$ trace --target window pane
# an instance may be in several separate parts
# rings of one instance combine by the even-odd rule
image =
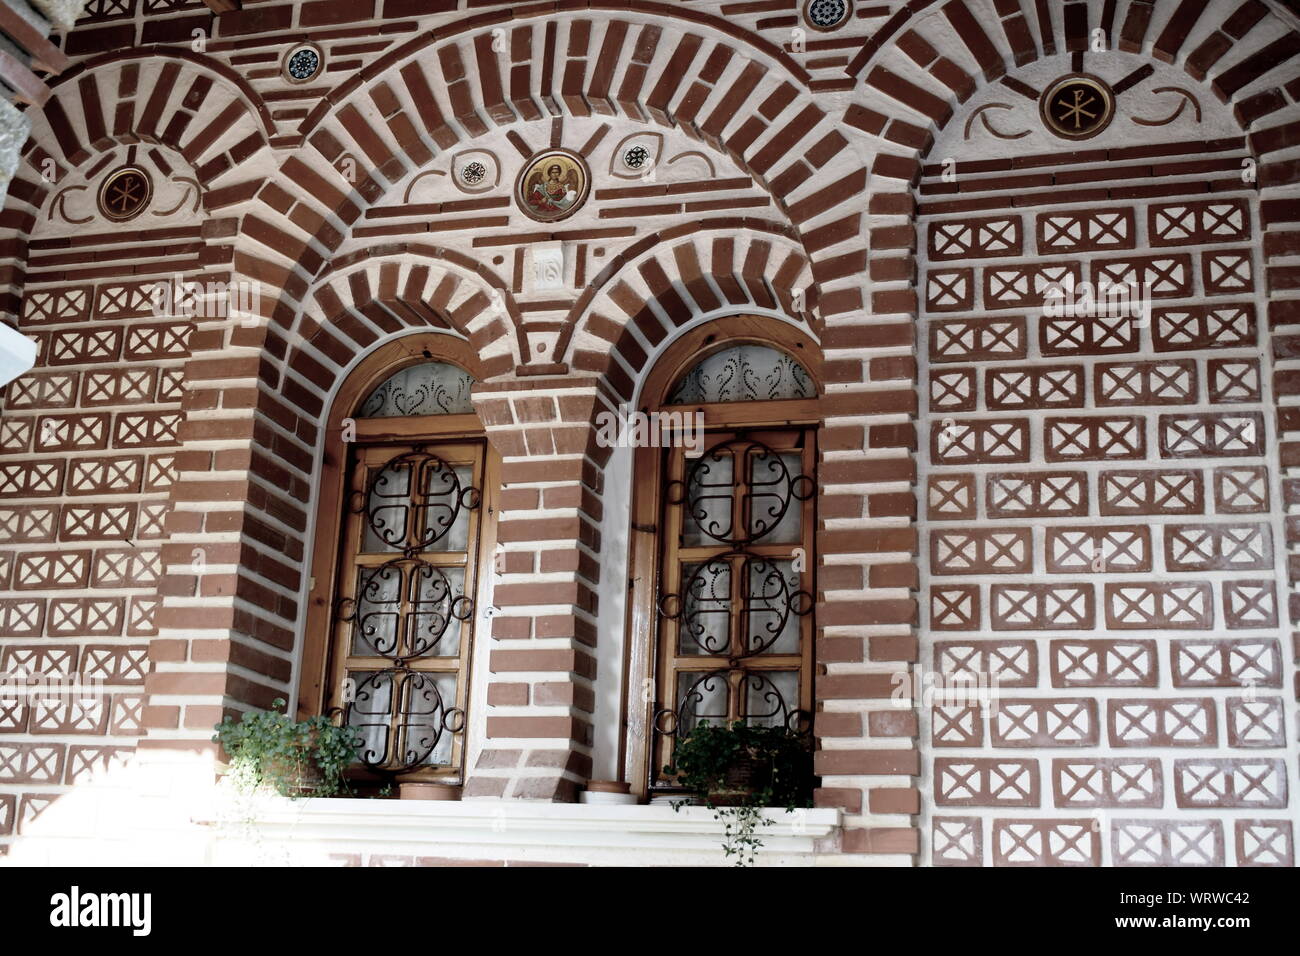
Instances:
[[[372,474],[367,506],[362,553],[396,553],[410,547],[421,551],[460,552],[467,550],[470,506],[478,493],[472,489],[473,467],[467,464],[451,465],[434,456],[417,452],[401,456]]]
[[[391,672],[355,671],[348,674],[352,683],[352,702],[347,711],[349,725],[357,729],[362,737],[363,744],[360,759],[363,764],[380,765],[388,759],[393,683]]]
[[[376,418],[446,414],[464,414],[474,412],[469,393],[475,381],[468,373],[453,365],[439,362],[429,362],[403,369],[392,376],[372,392],[362,404],[356,416],[363,418]]]
[[[798,543],[802,534],[802,507],[794,492],[802,486],[793,482],[801,473],[802,462],[799,453],[776,453],[765,450],[757,450],[749,458],[749,533],[752,539],[768,544]]]
[[[788,354],[767,346],[747,344],[732,347],[713,354],[695,365],[672,389],[667,404],[684,404],[774,400],[816,397],[815,387],[807,371]]]
[[[424,501],[420,509],[422,526],[418,538],[424,551],[466,551],[469,523],[469,510],[466,506],[466,490],[472,486],[472,468],[467,465],[450,466],[438,461],[423,469],[422,490]]]
[[[729,540],[733,537],[734,462],[729,450],[725,447],[707,453],[691,466],[687,482],[687,496],[684,516],[683,544],[690,548]]]
[[[368,495],[363,548],[363,553],[390,553],[402,551],[408,539],[411,511],[411,486],[412,470],[408,461],[399,460],[385,467],[376,474],[372,473],[370,491]]]
[[[382,671],[359,671],[348,674],[354,682],[354,699],[348,713],[348,723],[359,731],[363,740],[361,762],[372,767],[399,766],[405,768],[448,765],[451,761],[453,736],[447,725],[457,723],[449,714],[455,707],[458,675],[389,669]],[[396,718],[397,736],[393,738],[394,700],[402,701],[400,714]]]
[[[678,715],[677,732],[678,737],[688,734],[696,726],[705,720],[714,726],[726,726],[728,722],[729,685],[726,672],[677,672],[677,695],[674,709]]]
[[[755,557],[748,561],[748,576],[746,654],[796,654],[799,650],[801,622],[799,612],[811,610],[811,596],[799,591],[800,575],[793,571],[793,560],[772,560]]]
[[[393,563],[374,569],[358,569],[356,591],[351,653],[358,656],[388,656],[396,654],[402,573],[401,568]]]
[[[684,655],[727,655],[730,647],[731,567],[726,561],[716,560],[702,564],[685,564],[682,569],[682,612],[680,617],[679,652]]]
[[[402,730],[400,762],[406,766],[443,766],[451,763],[453,734],[447,731],[444,716],[455,707],[457,679],[456,675],[413,672],[406,675],[404,683],[405,699],[401,725]]]
[[[786,726],[788,718],[798,707],[799,698],[798,694],[799,674],[795,671],[751,671],[745,678],[745,700],[746,722],[753,726]]]
[[[463,600],[465,573],[464,568],[438,568],[421,562],[412,569],[409,592],[413,611],[409,621],[408,650],[412,656],[458,656],[460,652],[461,620],[469,612],[467,602]]]

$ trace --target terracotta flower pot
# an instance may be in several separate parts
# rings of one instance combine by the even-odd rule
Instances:
[[[615,805],[634,805],[638,802],[638,798],[630,792],[630,784],[621,781],[595,780],[588,783],[583,791],[578,796],[578,802],[584,804]]]
[[[625,794],[630,793],[630,784],[622,781],[600,780],[592,780],[587,783],[586,788],[587,792],[610,793]]]
[[[295,761],[279,758],[273,758],[264,765],[263,772],[267,779],[276,779],[284,781],[289,795],[304,797],[311,796],[324,787],[324,776],[313,760],[309,758],[299,763]]]
[[[727,769],[720,787],[709,792],[708,799],[714,806],[723,807],[744,805],[753,795],[761,767],[760,762],[750,753],[736,759]]]
[[[399,799],[406,800],[420,800],[459,801],[461,797],[461,786],[426,782],[406,782],[399,784]]]

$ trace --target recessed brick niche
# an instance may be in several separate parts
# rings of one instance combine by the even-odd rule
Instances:
[[[272,0],[220,12],[190,3],[92,1],[64,44],[72,61],[39,111],[3,209],[4,319],[39,343],[37,367],[5,388],[0,416],[0,671],[69,675],[102,689],[92,702],[0,702],[0,852],[20,840],[43,810],[100,770],[143,752],[206,751],[221,714],[298,696],[318,582],[310,570],[336,390],[359,359],[420,332],[455,339],[475,380],[474,406],[500,467],[499,550],[469,700],[465,798],[570,801],[590,778],[622,775],[625,624],[618,613],[631,539],[629,482],[594,439],[596,414],[636,400],[657,359],[712,318],[769,320],[820,353],[807,361],[818,383],[814,699],[818,806],[841,809],[843,823],[818,851],[861,863],[955,866],[1292,865],[1297,723],[1293,586],[1300,257],[1300,32],[1282,3],[1004,0],[523,4]],[[590,174],[583,201],[552,222],[525,216],[513,187],[530,158],[565,151]],[[996,710],[927,696],[933,682],[997,674]],[[1060,291],[1138,289],[1117,312],[1058,308]],[[208,308],[230,286],[256,292],[236,314]]]

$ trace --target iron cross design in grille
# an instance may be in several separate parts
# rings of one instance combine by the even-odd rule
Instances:
[[[658,685],[661,704],[653,720],[660,767],[671,753],[672,741],[706,720],[717,726],[741,719],[752,724],[806,730],[810,723],[812,575],[812,506],[816,491],[810,435],[799,430],[725,435],[694,461],[674,449],[670,454],[664,531],[667,543],[656,609],[661,633]]]
[[[453,743],[464,727],[464,672],[474,607],[472,584],[481,468],[476,445],[430,448],[416,446],[394,453],[390,447],[361,448],[353,475],[347,534],[354,556],[342,570],[334,614],[336,637],[334,670],[344,722],[357,729],[364,741],[361,760],[366,770],[386,776],[426,769],[455,770],[459,749]]]

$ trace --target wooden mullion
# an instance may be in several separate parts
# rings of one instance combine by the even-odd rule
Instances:
[[[703,563],[733,551],[730,546],[699,546],[678,549],[678,560],[684,563]],[[777,544],[747,546],[743,552],[752,556],[767,558],[773,560],[792,559],[794,549],[802,547],[804,542]]]
[[[468,552],[460,551],[456,552],[418,552],[414,555],[417,559],[440,568],[460,568],[466,565]],[[351,556],[355,567],[376,568],[390,562],[404,559],[404,552],[393,552],[387,553],[370,552]]]
[[[802,474],[814,478],[813,493],[803,502],[801,536],[804,558],[804,569],[799,576],[800,585],[810,596],[811,607],[800,619],[800,664],[799,687],[800,706],[809,716],[815,712],[813,685],[815,677],[815,610],[817,598],[816,579],[817,556],[816,543],[817,522],[816,505],[818,497],[815,477],[817,473],[817,434],[812,428],[804,432],[803,465]]]
[[[453,674],[458,673],[460,665],[461,655],[459,654],[454,657],[448,656],[433,658],[424,657],[406,659],[406,665],[410,670],[425,673],[448,673]]]
[[[377,655],[348,655],[343,659],[349,669],[385,669],[392,664],[393,659]],[[407,659],[408,666],[413,670],[443,670],[452,669],[450,665],[434,667],[422,666],[416,666],[416,662],[426,660],[422,658]],[[441,659],[453,661],[459,658],[444,658]]]
[[[821,416],[816,398],[757,402],[711,403],[665,407],[668,411],[703,412],[706,427],[730,427],[789,428],[818,423]]]
[[[800,667],[802,660],[801,654],[786,654],[778,655],[764,654],[751,656],[743,659],[740,663],[744,668],[751,670],[787,670]]]
[[[656,694],[661,706],[676,712],[678,706],[677,691],[679,667],[676,662],[681,644],[680,620],[666,618],[658,613],[659,595],[677,593],[680,601],[685,582],[683,563],[678,558],[685,532],[686,502],[689,490],[686,485],[690,471],[690,463],[686,461],[683,448],[675,447],[663,452],[668,480],[665,485],[673,481],[681,481],[683,490],[683,501],[678,504],[665,504],[661,542],[663,546],[660,589],[650,597],[653,603],[651,614],[658,626],[659,662],[655,668]],[[671,739],[663,735],[652,742],[651,753],[658,753],[650,775],[657,776],[658,768],[668,763],[671,756]],[[653,711],[650,716],[653,723]]]
[[[329,612],[330,628],[329,639],[331,643],[330,654],[333,661],[328,670],[331,684],[323,689],[326,701],[336,701],[342,707],[341,693],[344,680],[348,672],[357,604],[357,569],[353,559],[364,537],[365,513],[356,513],[349,506],[359,482],[363,494],[367,484],[368,469],[360,454],[351,456],[351,467],[346,487],[344,528],[341,557],[338,570],[339,578],[333,590]],[[345,599],[353,600],[354,622],[348,623],[337,619],[338,606]]]
[[[461,415],[397,417],[390,418],[358,419],[354,422],[356,441],[370,443],[377,447],[385,441],[414,441],[420,439],[433,440],[428,437],[434,435],[453,440],[459,435],[469,439],[482,432],[482,426],[476,414]]]
[[[730,565],[729,616],[729,658],[742,658],[744,654],[744,644],[742,635],[746,629],[743,625],[744,616],[744,585],[741,572],[745,565],[745,557],[741,554],[735,554],[726,562]],[[728,680],[729,686],[728,721],[742,719],[744,710],[735,675],[729,675]],[[722,666],[727,666],[727,659],[721,659]]]
[[[752,448],[745,445],[733,479],[734,492],[739,500],[742,524],[738,527],[738,535],[747,542],[739,549],[741,553],[732,559],[733,569],[732,573],[734,594],[732,647],[734,656],[743,665],[730,678],[732,700],[729,709],[729,716],[733,719],[746,720],[748,711],[744,669],[747,659],[745,655],[749,625],[747,609],[748,577],[748,557],[752,553],[752,546],[748,541],[752,533]]]
[[[402,652],[409,651],[410,632],[414,602],[410,592],[415,586],[414,567],[407,555],[412,553],[412,543],[421,537],[424,512],[422,505],[423,497],[420,487],[421,468],[414,461],[409,469],[409,482],[406,506],[408,513],[405,524],[406,540],[399,566],[402,576],[398,605],[398,624],[396,630],[397,649]],[[390,720],[391,758],[396,758],[405,750],[404,719],[410,697],[410,681],[404,678],[399,685],[395,673],[392,679]],[[389,659],[387,669],[392,669],[394,659]],[[397,454],[408,453],[404,449]],[[382,470],[386,463],[379,466]]]
[[[402,577],[400,588],[397,614],[398,620],[395,630],[396,650],[403,651],[409,650],[408,644],[412,605],[408,590],[414,583],[413,566],[405,560],[398,566]],[[406,698],[409,694],[408,682],[404,681],[400,688],[395,685],[390,693],[391,708],[390,721],[390,734],[395,747],[400,739],[400,731],[406,704]],[[413,480],[410,502],[413,508],[415,497],[415,489]],[[387,669],[391,669],[395,659],[389,658]],[[408,521],[408,530],[414,527],[414,521]],[[396,755],[396,750],[390,756]]]

